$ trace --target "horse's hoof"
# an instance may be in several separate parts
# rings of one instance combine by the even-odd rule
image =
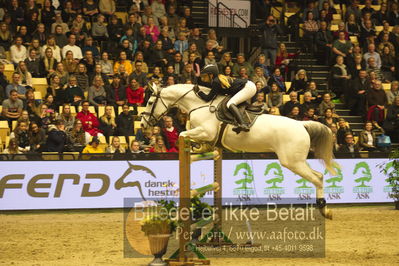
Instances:
[[[322,208],[321,207],[320,211],[323,216],[327,219],[332,220],[333,216],[332,212],[331,210],[326,208],[326,207]]]

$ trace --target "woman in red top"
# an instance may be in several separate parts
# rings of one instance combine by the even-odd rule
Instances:
[[[278,48],[276,58],[276,63],[275,61],[276,68],[280,68],[283,72],[284,73],[289,73],[290,69],[289,71],[288,66],[293,59],[300,54],[298,53],[300,52],[294,53],[288,53],[288,52],[284,43],[280,43]],[[295,71],[295,69],[291,69],[291,70]]]
[[[77,114],[76,118],[82,121],[84,131],[88,133],[92,136],[102,135],[102,131],[98,129],[99,125],[99,122],[96,116],[89,111],[89,102],[86,100],[82,102],[82,111]]]
[[[143,87],[140,87],[140,85],[135,78],[130,81],[130,85],[126,88],[126,94],[128,102],[128,105],[132,106],[132,105],[136,106],[140,106],[143,104],[144,100],[144,91]]]

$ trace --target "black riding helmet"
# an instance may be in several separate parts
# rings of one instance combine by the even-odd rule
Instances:
[[[214,74],[212,75],[217,76],[219,73],[218,67],[216,65],[210,64],[208,65],[207,65],[201,70],[201,74]]]

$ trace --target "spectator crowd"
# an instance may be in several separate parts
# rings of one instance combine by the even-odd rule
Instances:
[[[177,152],[177,135],[185,129],[187,116],[179,110],[174,110],[153,129],[146,131],[134,126],[150,95],[149,83],[165,86],[181,83],[196,84],[202,68],[209,64],[217,65],[221,74],[235,78],[248,79],[254,82],[258,91],[251,104],[261,107],[265,113],[287,116],[299,120],[314,120],[326,124],[334,133],[336,150],[353,152],[359,150],[375,151],[379,140],[374,131],[388,134],[395,141],[399,135],[399,58],[399,12],[397,1],[377,1],[365,0],[362,9],[358,0],[339,1],[341,10],[334,9],[334,1],[310,1],[284,25],[270,14],[264,14],[265,18],[259,27],[261,52],[254,63],[248,62],[248,54],[231,52],[223,46],[214,29],[205,30],[198,28],[191,14],[192,1],[160,0],[122,1],[130,5],[125,12],[116,12],[116,0],[45,0],[40,2],[33,0],[0,0],[0,97],[2,108],[0,120],[7,121],[11,132],[4,154],[74,151],[88,153],[102,153]],[[306,70],[297,68],[301,51],[289,52],[285,43],[277,40],[297,18],[303,26],[297,31],[303,31],[304,49],[316,57],[320,63],[331,67],[328,78],[330,90],[321,94],[317,84]],[[351,111],[351,115],[363,116],[365,126],[356,145],[349,140],[353,133],[348,123],[336,113],[336,102],[343,102]],[[34,82],[39,79],[46,79],[47,87],[41,94]],[[334,14],[342,14],[340,21],[336,23]],[[6,75],[6,69],[15,69],[11,75]],[[264,0],[262,5],[272,5],[271,1]],[[337,30],[330,30],[332,25],[337,25]],[[390,90],[383,90],[388,82]]]

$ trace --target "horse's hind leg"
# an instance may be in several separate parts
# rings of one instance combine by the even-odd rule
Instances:
[[[323,175],[315,170],[311,169],[304,159],[303,160],[299,160],[293,156],[287,156],[290,158],[282,158],[279,154],[279,158],[282,165],[298,175],[314,184],[316,188],[316,202],[323,216],[329,219],[332,219],[332,211],[327,209],[326,204],[324,197]]]

